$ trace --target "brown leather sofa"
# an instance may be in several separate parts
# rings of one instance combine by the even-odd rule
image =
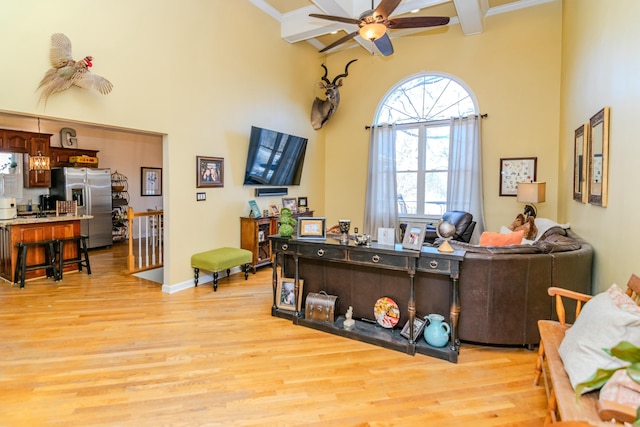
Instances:
[[[459,338],[463,341],[487,344],[533,346],[540,340],[537,324],[538,319],[552,319],[555,315],[553,302],[546,292],[548,287],[557,286],[591,295],[592,260],[593,248],[573,232],[556,227],[546,232],[539,240],[530,245],[516,245],[505,247],[482,247],[454,241],[450,242],[453,247],[467,251],[461,266],[459,285],[461,311],[458,328]],[[432,309],[443,314],[448,314],[447,283],[443,281],[442,290],[423,297],[433,300]],[[416,286],[419,291],[421,280],[434,280],[433,275],[428,276],[417,274]]]

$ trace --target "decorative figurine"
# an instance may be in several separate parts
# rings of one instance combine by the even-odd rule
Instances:
[[[350,305],[345,315],[345,320],[343,324],[345,330],[346,329],[350,329],[354,326],[355,322],[352,318],[353,313],[353,309]]]
[[[340,238],[340,243],[343,244],[348,244],[349,242],[349,235],[350,225],[351,223],[349,219],[340,219],[339,222],[339,228],[341,233]]]

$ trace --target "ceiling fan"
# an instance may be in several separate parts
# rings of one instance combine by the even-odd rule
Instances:
[[[388,56],[395,53],[390,39],[386,31],[388,29],[401,29],[431,27],[446,25],[450,19],[449,17],[422,17],[388,18],[402,1],[400,0],[382,0],[379,4],[377,8],[373,11],[373,0],[372,1],[372,10],[365,11],[360,15],[359,19],[355,19],[332,15],[314,14],[308,15],[317,18],[358,25],[360,29],[347,35],[325,47],[319,52],[325,52],[341,44],[354,38],[359,35],[365,39],[372,41],[383,56]]]

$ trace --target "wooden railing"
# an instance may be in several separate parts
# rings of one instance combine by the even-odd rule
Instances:
[[[133,208],[129,207],[127,212],[128,226],[128,240],[129,250],[127,258],[127,268],[130,273],[143,271],[162,267],[164,256],[164,241],[163,228],[164,222],[163,211],[134,212]]]

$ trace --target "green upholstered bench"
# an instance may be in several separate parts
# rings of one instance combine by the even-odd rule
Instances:
[[[213,287],[215,292],[217,290],[218,280],[218,271],[227,270],[227,277],[230,273],[230,268],[237,266],[242,266],[246,281],[248,277],[249,266],[252,260],[253,256],[252,252],[247,250],[229,247],[224,247],[196,254],[191,257],[191,265],[194,270],[194,282],[196,287],[198,286],[199,272],[200,269],[213,272]]]

